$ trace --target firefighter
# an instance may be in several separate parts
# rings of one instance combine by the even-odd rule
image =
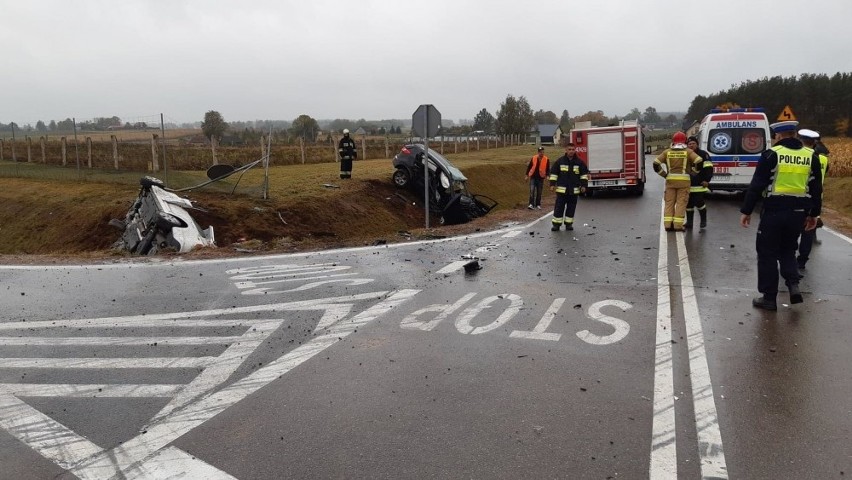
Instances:
[[[679,131],[673,135],[671,147],[663,151],[655,160],[653,164],[654,171],[665,179],[665,203],[663,223],[666,231],[684,231],[685,216],[690,190],[691,176],[699,172],[699,166],[703,163],[703,159],[693,151],[688,149],[686,144],[687,138],[685,134]],[[665,169],[661,168],[665,164]]]
[[[754,307],[767,310],[777,310],[776,298],[778,290],[779,270],[788,288],[791,304],[803,303],[803,297],[800,290],[796,259],[797,239],[803,230],[814,230],[821,208],[822,180],[819,157],[813,150],[804,147],[801,141],[796,138],[797,121],[784,121],[770,125],[775,137],[774,146],[762,153],[750,184],[742,207],[740,223],[744,228],[750,225],[752,213],[758,200],[764,197],[756,241],[758,275],[758,290],[763,296],[752,301]]]
[[[351,177],[353,160],[357,159],[357,149],[354,140],[350,138],[349,129],[343,129],[343,137],[339,142],[338,150],[340,161],[340,179],[350,179]]]
[[[700,169],[697,174],[691,175],[690,190],[686,211],[686,222],[683,227],[690,230],[693,226],[694,210],[697,209],[700,216],[700,228],[703,229],[707,227],[707,213],[706,209],[705,194],[710,191],[708,187],[713,175],[713,163],[708,153],[698,148],[698,139],[691,135],[687,140],[687,147],[701,157],[703,161]]]
[[[588,169],[585,163],[576,155],[574,143],[565,143],[565,154],[561,157],[551,166],[549,178],[550,190],[556,192],[556,197],[551,230],[557,232],[564,223],[566,230],[573,230],[574,216],[577,204],[578,197],[581,193],[585,193],[588,182]]]
[[[548,177],[549,167],[549,159],[544,153],[544,147],[539,146],[537,155],[531,158],[527,166],[527,172],[526,176],[529,181],[529,202],[528,209],[536,208],[541,210],[541,201],[543,185],[544,180]]]
[[[827,155],[817,151],[817,144],[819,137],[819,133],[813,130],[807,129],[802,129],[798,131],[799,137],[805,148],[810,148],[819,156],[821,171],[821,176],[823,184],[829,167],[829,159]],[[804,273],[813,244],[816,243],[817,229],[802,232],[799,244],[797,262],[800,277],[804,277]],[[822,226],[821,218],[817,218],[817,228]],[[824,146],[820,151],[827,151]]]

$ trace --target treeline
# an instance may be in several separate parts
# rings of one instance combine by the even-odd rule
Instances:
[[[805,127],[817,130],[827,136],[852,136],[852,125],[849,120],[852,116],[852,73],[837,73],[831,76],[824,74],[805,74],[787,77],[779,76],[744,82],[727,90],[706,96],[696,96],[689,107],[684,123],[685,128],[695,121],[699,121],[713,108],[720,106],[763,107],[770,120],[774,120],[788,104],[800,123]]]

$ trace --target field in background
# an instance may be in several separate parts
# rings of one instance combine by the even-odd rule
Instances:
[[[247,171],[232,195],[237,179],[232,177],[195,191],[183,193],[205,211],[193,211],[193,215],[201,226],[213,225],[219,247],[249,245],[251,250],[281,252],[320,248],[370,244],[380,239],[390,242],[407,238],[401,232],[410,232],[413,238],[452,234],[491,226],[509,218],[527,221],[542,215],[540,211],[526,211],[528,185],[524,177],[526,162],[535,152],[535,146],[525,145],[475,152],[445,154],[468,178],[470,191],[494,198],[499,203],[494,212],[465,226],[425,229],[421,196],[394,187],[391,181],[393,169],[389,159],[358,161],[354,164],[352,181],[340,181],[338,163],[279,165],[270,167],[270,198],[264,201],[259,195],[264,173],[259,169]],[[0,178],[0,254],[60,254],[85,255],[94,252],[103,255],[118,236],[118,231],[108,226],[109,219],[122,217],[138,193],[139,172],[94,172],[88,181],[21,178]],[[849,154],[852,143],[847,139],[828,139],[826,143],[832,151],[832,175],[826,182],[825,203],[837,216],[824,215],[828,224],[851,235],[852,203],[852,179]],[[169,172],[170,183],[188,185],[201,183],[207,178],[201,169]],[[563,153],[562,148],[547,146],[544,151],[553,161]],[[544,207],[552,203],[553,195],[545,191]],[[431,226],[437,226],[437,219],[432,219]]]

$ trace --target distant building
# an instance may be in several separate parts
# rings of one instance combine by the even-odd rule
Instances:
[[[560,126],[557,124],[540,124],[536,127],[541,144],[556,145],[560,144],[563,133]]]
[[[357,135],[366,135],[369,133],[366,128],[362,126],[355,130],[354,134]]]

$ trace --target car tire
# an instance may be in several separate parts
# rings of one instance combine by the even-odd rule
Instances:
[[[188,225],[185,221],[174,215],[169,213],[164,212],[160,212],[156,221],[157,227],[163,231],[169,232],[173,227],[184,228],[188,226]]]
[[[145,176],[140,179],[140,185],[144,188],[149,188],[155,186],[160,188],[164,188],[165,184],[159,179],[151,176]]]
[[[395,171],[392,178],[395,185],[400,188],[406,187],[410,184],[411,180],[411,175],[409,171],[404,167],[398,167]]]

